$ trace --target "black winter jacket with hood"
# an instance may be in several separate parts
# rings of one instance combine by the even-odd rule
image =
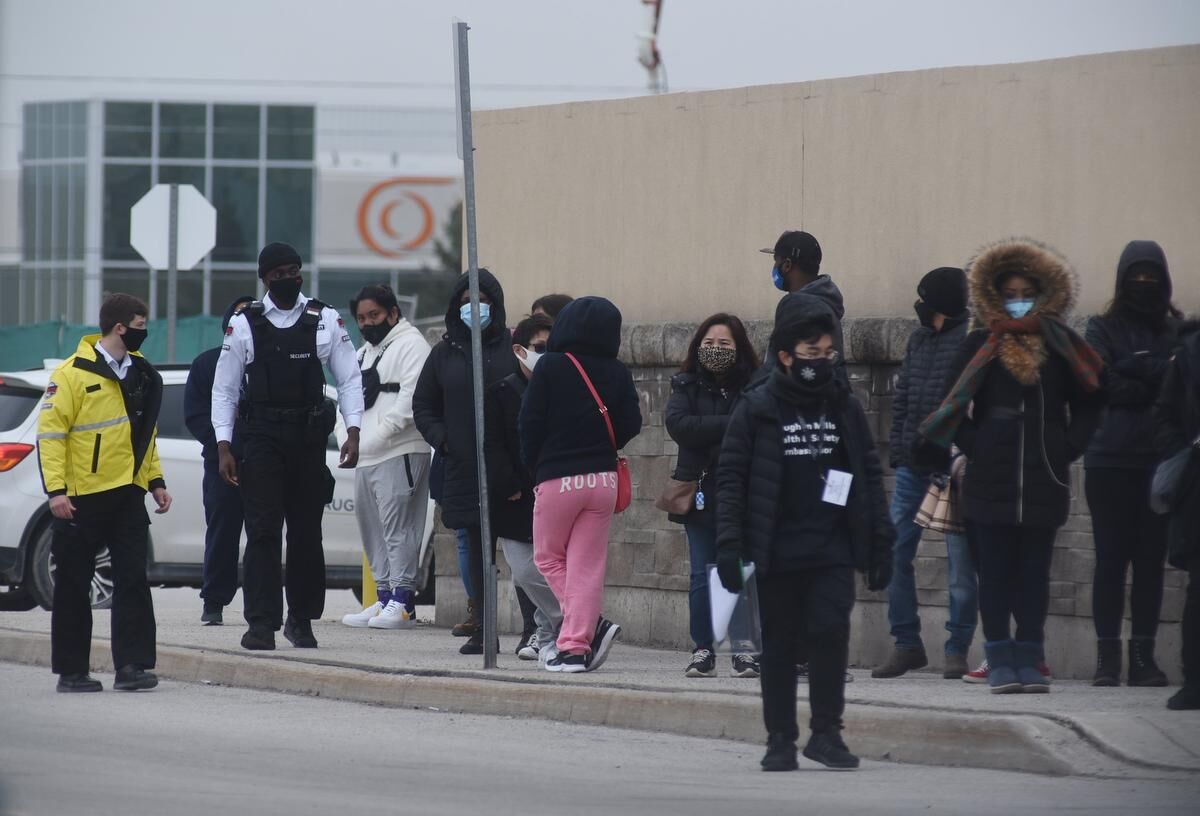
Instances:
[[[474,421],[474,399],[470,331],[459,315],[462,296],[470,284],[465,273],[459,279],[450,298],[445,320],[447,331],[426,360],[414,392],[413,411],[415,424],[424,438],[444,459],[444,479],[441,494],[443,521],[451,529],[479,526],[479,494],[476,467]],[[517,362],[511,350],[511,335],[505,324],[504,293],[498,281],[487,269],[479,269],[480,290],[491,299],[491,322],[483,332],[484,388],[517,371]]]
[[[947,383],[951,369],[967,334],[968,314],[952,318],[947,318],[940,332],[925,324],[916,329],[910,337],[901,369],[896,382],[892,406],[892,421],[889,438],[889,458],[892,467],[912,467],[912,450],[920,424],[939,407],[953,383]]]
[[[739,388],[735,386],[726,387],[719,383],[706,371],[701,369],[694,373],[686,372],[675,375],[671,382],[672,389],[664,412],[664,423],[668,434],[678,444],[678,456],[673,478],[682,481],[700,481],[706,499],[705,510],[692,509],[688,514],[682,516],[671,514],[669,520],[679,523],[715,525],[715,517],[717,464],[730,413],[738,397]]]
[[[601,413],[574,364],[565,355],[570,352],[580,362],[607,408],[614,430],[618,450],[639,434],[642,423],[640,401],[628,368],[616,358],[620,347],[621,315],[616,306],[605,298],[588,296],[574,300],[557,316],[548,343],[548,352],[539,360],[525,394],[519,418],[519,426],[524,463],[533,471],[536,484],[552,479],[590,473],[615,471],[617,457]]]
[[[1118,264],[1116,290],[1119,304],[1132,266],[1138,263],[1150,264],[1158,269],[1165,299],[1161,319],[1140,314],[1129,307],[1118,307],[1110,314],[1091,317],[1084,337],[1108,365],[1106,384],[1108,400],[1101,426],[1091,441],[1084,459],[1086,467],[1147,468],[1155,464],[1153,405],[1161,387],[1176,340],[1177,322],[1166,314],[1172,287],[1165,255],[1159,245],[1152,241],[1132,241],[1125,248]]]
[[[526,542],[532,542],[532,524],[534,504],[533,478],[521,459],[518,420],[527,381],[523,373],[519,371],[489,386],[485,398],[485,455],[490,495],[491,532],[496,536]],[[511,497],[518,494],[520,498],[510,502]]]
[[[969,459],[964,488],[966,519],[979,524],[1058,528],[1067,520],[1070,500],[1070,464],[1083,453],[1098,424],[1104,400],[1103,392],[1086,393],[1078,386],[1067,361],[1046,348],[1044,361],[1030,351],[1007,360],[1002,353],[988,365],[983,381],[974,397],[972,413],[963,419],[954,441]],[[1031,314],[1051,314],[1066,319],[1074,303],[1077,285],[1068,262],[1048,247],[1026,239],[1012,239],[986,246],[968,265],[967,274],[976,318],[985,325],[1008,316],[994,279],[1000,270],[1017,265],[1042,291]],[[948,391],[989,336],[989,329],[977,329],[968,335],[947,378]],[[1009,365],[1026,367],[1037,372],[1037,381],[1025,386],[1010,372]]]
[[[781,507],[788,497],[780,495],[784,481],[784,446],[780,401],[792,401],[794,384],[788,381],[777,364],[770,378],[746,388],[730,416],[717,470],[717,550],[735,552],[745,561],[754,561],[758,575],[769,573]],[[881,465],[865,410],[845,385],[835,378],[828,387],[828,410],[836,415],[852,480],[845,514],[852,562],[857,570],[865,572],[882,559],[891,560],[895,531],[890,518]],[[809,298],[793,298],[787,317],[794,320],[828,311],[827,305]]]
[[[1200,321],[1191,321],[1179,327],[1179,342],[1167,370],[1153,413],[1156,429],[1155,446],[1161,460],[1169,457],[1200,438]],[[1190,560],[1200,558],[1200,479],[1181,498],[1175,511],[1169,516],[1168,537],[1168,562],[1178,569],[1188,569]]]

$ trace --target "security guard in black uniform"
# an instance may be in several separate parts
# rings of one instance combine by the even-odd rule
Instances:
[[[248,538],[244,561],[244,615],[249,627],[241,641],[243,648],[257,650],[275,649],[274,632],[283,627],[284,635],[297,649],[318,646],[310,623],[324,613],[325,569],[321,538],[323,508],[333,497],[333,478],[325,463],[326,441],[335,424],[334,404],[325,397],[322,364],[327,364],[334,378],[348,437],[341,450],[339,468],[353,468],[357,464],[359,427],[363,410],[361,376],[352,342],[336,310],[301,294],[300,255],[288,244],[271,243],[261,251],[258,272],[269,294],[231,319],[214,376],[212,417],[222,479],[241,488]],[[283,620],[282,527],[287,522],[287,619]],[[243,459],[236,462],[230,446],[235,416],[244,439]],[[244,377],[244,398],[241,416],[236,414]]]

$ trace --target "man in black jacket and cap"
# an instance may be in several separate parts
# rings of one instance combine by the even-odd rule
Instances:
[[[217,442],[211,416],[213,383],[216,367],[222,348],[218,346],[199,353],[190,366],[184,394],[185,423],[192,434],[202,445],[204,468],[202,487],[206,526],[202,589],[200,594],[203,604],[202,623],[206,625],[223,625],[223,608],[231,602],[237,589],[239,546],[244,520],[242,501],[239,489],[226,483],[219,474]],[[251,295],[238,297],[227,309],[222,322],[222,332],[226,331],[232,318],[254,300]],[[235,427],[231,448],[236,458],[241,458],[242,440]]]

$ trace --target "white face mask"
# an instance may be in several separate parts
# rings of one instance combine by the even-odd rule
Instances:
[[[518,360],[532,373],[537,363],[544,354],[536,352],[530,348],[522,347],[526,353],[526,357],[522,358],[514,353]]]

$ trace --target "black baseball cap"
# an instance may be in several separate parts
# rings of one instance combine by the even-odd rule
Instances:
[[[821,248],[816,238],[805,231],[792,230],[783,232],[772,248],[762,248],[760,252],[795,261],[811,261],[819,264],[822,258]]]

